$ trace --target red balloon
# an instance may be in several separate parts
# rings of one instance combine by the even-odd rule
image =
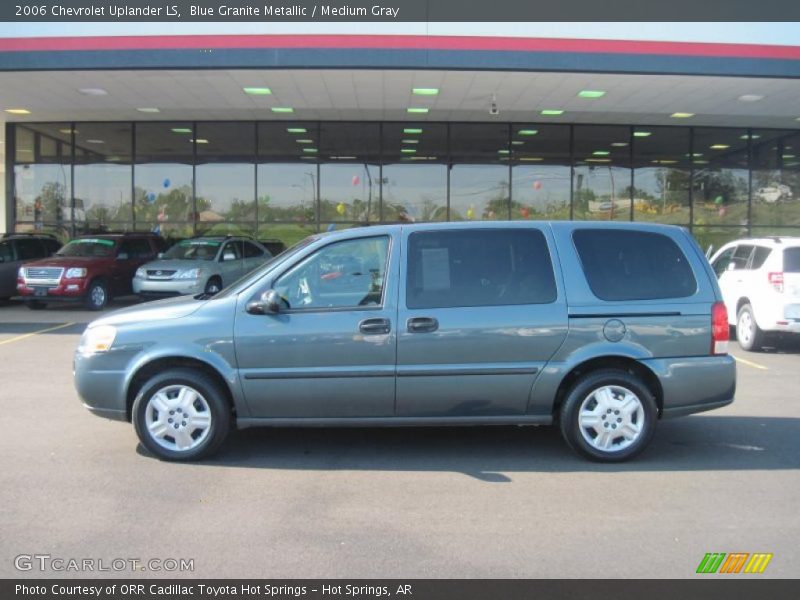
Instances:
[[[540,181],[536,180],[533,184],[534,189],[537,190],[541,189],[542,185]]]
[[[360,181],[360,177],[358,175],[354,175],[352,178],[352,185],[355,186],[359,185]]]
[[[527,207],[523,207],[520,212],[521,212],[522,217],[527,219],[529,217],[530,213],[530,209]]]

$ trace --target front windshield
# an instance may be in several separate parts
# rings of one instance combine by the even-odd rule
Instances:
[[[176,260],[202,260],[213,261],[222,242],[213,240],[200,240],[194,239],[179,242],[173,246],[164,254],[164,258]]]
[[[60,256],[83,257],[109,257],[113,256],[115,241],[101,238],[79,238],[71,241],[61,248],[56,254]]]
[[[274,263],[289,258],[318,239],[320,235],[312,235],[300,241],[293,246],[259,266],[225,288],[211,299],[218,299],[234,295],[245,289],[261,278],[265,272],[269,270]]]

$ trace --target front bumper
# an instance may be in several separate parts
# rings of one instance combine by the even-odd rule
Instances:
[[[85,355],[76,351],[73,362],[74,385],[83,405],[95,415],[115,420],[128,420],[126,390],[128,365],[142,349],[141,347],[129,347],[104,353]]]
[[[663,405],[662,418],[671,418],[720,408],[733,402],[736,386],[736,366],[734,358],[729,355],[717,356],[648,359],[640,361],[652,370],[659,380],[663,393]]]
[[[83,298],[86,292],[87,279],[63,279],[56,285],[48,285],[38,284],[34,281],[28,280],[17,285],[17,294],[23,298],[29,300],[56,301],[60,300],[67,301],[77,301]]]
[[[161,298],[170,296],[181,295],[195,295],[204,291],[204,285],[202,280],[189,279],[151,280],[145,279],[133,278],[133,290],[135,294],[145,297],[157,297]]]

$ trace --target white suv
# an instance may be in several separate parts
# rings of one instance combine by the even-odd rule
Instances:
[[[729,323],[736,326],[737,338],[741,347],[749,351],[759,351],[765,343],[767,334],[774,333],[800,333],[800,237],[771,237],[765,238],[737,240],[724,245],[711,257],[711,264],[717,276],[729,317]]]

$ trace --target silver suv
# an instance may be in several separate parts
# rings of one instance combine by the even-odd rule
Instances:
[[[260,243],[248,238],[231,236],[208,236],[179,241],[163,254],[160,259],[143,265],[135,273],[133,284],[133,292],[144,298],[154,298],[188,294],[192,295],[203,293],[210,295],[216,294],[225,286],[272,258],[271,253]]]
[[[664,225],[568,222],[482,222],[368,227],[312,236],[213,297],[178,298],[125,309],[89,324],[75,355],[74,374],[78,393],[89,410],[107,418],[132,421],[143,446],[168,461],[198,459],[218,449],[234,424],[240,428],[258,426],[558,425],[567,443],[586,458],[618,462],[642,452],[654,434],[658,420],[718,408],[733,402],[736,364],[727,353],[728,319],[714,273],[687,230]]]

